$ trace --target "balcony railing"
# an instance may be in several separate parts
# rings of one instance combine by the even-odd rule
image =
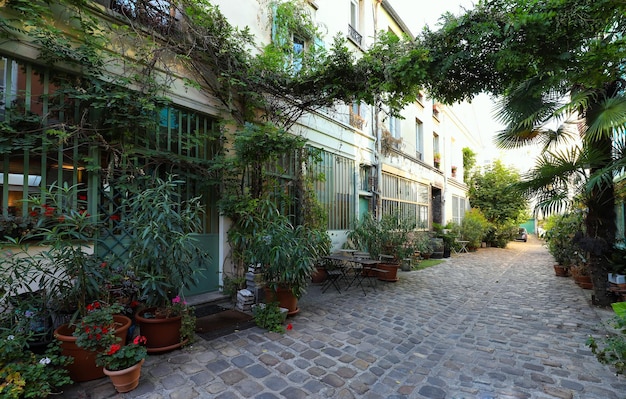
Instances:
[[[362,35],[358,33],[358,31],[353,27],[349,23],[348,28],[348,37],[359,46],[363,45],[362,44]]]
[[[163,34],[171,33],[173,29],[178,31],[178,20],[179,14],[174,4],[167,0],[95,0],[99,3],[131,20],[137,21],[146,26],[148,26]]]

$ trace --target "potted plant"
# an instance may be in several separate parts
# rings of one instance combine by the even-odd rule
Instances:
[[[260,265],[263,274],[266,291],[266,301],[271,302],[278,301],[281,307],[287,308],[289,316],[295,314],[299,311],[296,301],[304,294],[313,274],[316,270],[315,265],[320,258],[328,253],[330,241],[326,231],[306,224],[294,226],[286,215],[282,214],[271,200],[261,200],[251,219],[254,227],[249,231],[253,232],[248,238],[248,244],[245,251],[245,260],[252,265]]]
[[[3,398],[45,398],[52,394],[59,393],[63,386],[72,383],[66,366],[71,362],[71,358],[62,355],[60,345],[53,343],[41,354],[34,353],[30,349],[30,336],[17,328],[11,328],[0,321],[0,347],[0,392]]]
[[[436,152],[433,157],[434,167],[438,169],[439,169],[440,165],[441,157],[440,153]]]
[[[122,393],[131,391],[138,386],[141,373],[141,368],[147,355],[147,348],[145,347],[147,340],[145,336],[135,336],[131,343],[124,345],[117,343],[112,343],[104,350],[98,354],[97,360],[98,364],[104,366],[104,372],[111,380],[118,392]]]
[[[13,240],[12,254],[4,259],[3,265],[9,267],[16,278],[11,281],[21,281],[10,290],[22,289],[27,286],[28,290],[41,291],[46,299],[40,308],[44,318],[49,311],[54,329],[54,338],[60,341],[63,355],[73,357],[74,361],[67,367],[73,381],[85,381],[102,377],[102,369],[96,366],[94,353],[76,345],[76,338],[73,334],[77,326],[89,312],[88,305],[100,298],[105,283],[103,263],[93,253],[95,234],[100,227],[96,217],[90,216],[87,212],[81,189],[77,186],[62,186],[52,185],[44,196],[29,199],[30,214],[38,220],[30,233],[24,237],[26,244]],[[122,324],[130,324],[130,320],[126,317]],[[36,240],[38,245],[29,245]]]
[[[410,239],[416,225],[407,219],[402,218],[397,214],[390,214],[384,215],[379,221],[369,214],[366,214],[356,222],[352,230],[348,233],[348,237],[355,249],[368,252],[373,259],[379,259],[383,262],[377,266],[378,269],[385,270],[385,274],[378,274],[379,280],[394,282],[398,280],[397,271],[403,259],[410,258],[416,249],[414,242]]]
[[[96,301],[86,306],[87,314],[75,323],[67,323],[62,325],[55,330],[55,337],[62,343],[63,353],[74,358],[73,363],[67,366],[73,381],[87,381],[104,377],[103,368],[96,363],[98,353],[112,340],[116,338],[125,344],[128,331],[131,325],[131,320],[127,317],[120,314],[121,306],[116,305],[112,306],[102,302]]]
[[[204,210],[199,197],[184,200],[180,194],[183,181],[177,179],[172,175],[168,175],[166,179],[155,178],[145,182],[146,188],[130,195],[126,202],[128,212],[123,223],[133,235],[129,248],[129,265],[137,279],[139,287],[139,295],[146,308],[138,312],[136,316],[141,332],[147,339],[147,348],[149,353],[168,351],[179,347],[193,337],[193,310],[180,299],[184,289],[188,289],[197,283],[200,273],[210,256],[196,245],[195,233],[201,231],[201,216]]]
[[[426,232],[416,232],[414,236],[414,240],[416,252],[418,252],[420,256],[424,258],[424,259],[428,259],[433,252],[433,248],[431,239],[430,235]]]
[[[567,276],[573,263],[577,260],[576,252],[580,250],[575,242],[576,233],[581,231],[583,224],[582,215],[579,213],[568,213],[560,215],[553,215],[548,218],[545,225],[546,231],[544,235],[545,242],[549,252],[553,257],[555,261],[554,269],[557,276]]]

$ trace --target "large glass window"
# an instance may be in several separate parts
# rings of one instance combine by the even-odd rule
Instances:
[[[112,225],[120,216],[116,208],[119,201],[109,180],[115,178],[109,170],[122,161],[99,152],[93,142],[78,134],[69,135],[62,140],[44,132],[50,128],[60,128],[62,124],[84,127],[87,132],[95,126],[91,122],[99,115],[97,110],[84,107],[77,101],[62,93],[57,84],[76,81],[76,77],[54,73],[49,70],[40,70],[29,64],[5,57],[0,59],[0,120],[7,122],[16,131],[0,142],[0,204],[2,217],[16,216],[25,217],[29,214],[27,199],[32,196],[44,198],[47,189],[54,184],[58,186],[74,186],[81,191],[78,199],[88,204],[90,214],[101,216],[104,221]],[[186,110],[168,107],[154,113],[155,122],[150,130],[129,134],[136,145],[151,152],[162,151],[172,154],[170,158],[183,159],[188,161],[212,159],[216,150],[216,141],[209,138],[215,127],[213,118]],[[207,207],[207,230],[217,230],[217,216],[211,208]],[[188,196],[197,195],[202,182],[187,185]],[[142,160],[137,157],[133,161],[146,172],[155,166],[142,165]],[[173,171],[185,178],[186,171],[181,168]],[[100,174],[88,172],[101,169]]]
[[[354,174],[355,166],[353,160],[323,151],[321,153],[321,162],[311,166],[312,172],[317,175],[322,174],[324,179],[316,182],[316,192],[320,201],[327,211],[328,217],[328,230],[346,230],[351,228],[351,224],[354,219],[355,211]]]
[[[382,208],[383,214],[398,214],[402,217],[415,222],[419,229],[427,229],[429,224],[428,219],[429,193],[428,186],[409,179],[404,178],[388,173],[383,173],[382,196]]]

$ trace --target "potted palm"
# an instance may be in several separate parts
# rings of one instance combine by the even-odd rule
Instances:
[[[262,200],[252,218],[254,227],[251,231],[245,253],[246,263],[254,265],[260,265],[262,270],[265,283],[267,302],[278,301],[280,306],[288,309],[288,314],[292,315],[298,312],[297,301],[306,291],[312,275],[316,271],[315,264],[323,256],[327,254],[330,246],[330,239],[325,231],[306,224],[294,226],[286,215],[282,214],[271,200]]]
[[[197,283],[200,273],[211,256],[196,245],[195,233],[201,231],[201,215],[204,211],[199,197],[184,200],[180,193],[180,187],[184,182],[170,175],[165,179],[156,178],[146,182],[146,188],[130,196],[127,201],[128,216],[123,223],[133,235],[129,248],[129,265],[138,280],[139,296],[145,305],[145,309],[139,311],[136,316],[141,332],[147,339],[147,349],[150,354],[171,350],[181,346],[193,337],[193,327],[194,319],[193,310],[180,298],[184,289],[188,289]]]

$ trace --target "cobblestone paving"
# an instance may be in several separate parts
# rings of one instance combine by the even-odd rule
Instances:
[[[507,249],[485,248],[473,253],[456,255],[437,266],[420,271],[399,272],[400,280],[395,283],[379,282],[377,292],[367,289],[367,295],[355,288],[339,294],[332,288],[322,295],[319,286],[313,286],[300,301],[301,312],[289,320],[294,328],[283,335],[266,332],[256,327],[209,341],[199,339],[191,348],[149,357],[144,365],[140,385],[135,391],[124,395],[116,394],[107,378],[77,385],[65,392],[64,398],[148,398],[161,399],[214,398],[219,399],[252,398],[265,399],[334,398],[527,399],[626,399],[626,381],[598,362],[585,345],[587,335],[604,333],[598,326],[611,312],[592,308],[589,303],[591,291],[582,290],[569,278],[555,277],[550,256],[540,242],[532,238],[526,243],[511,242]]]

